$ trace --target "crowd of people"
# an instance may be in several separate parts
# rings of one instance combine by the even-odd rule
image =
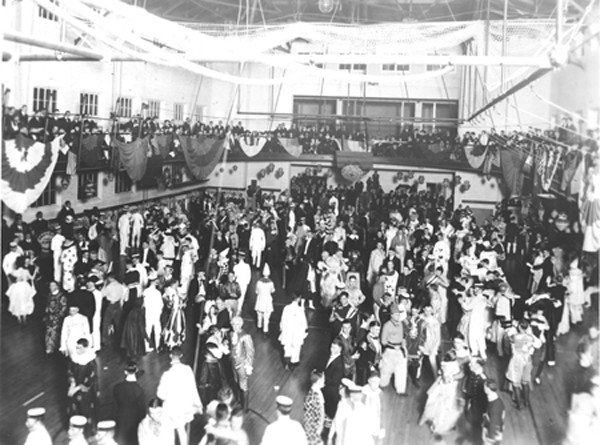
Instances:
[[[126,141],[158,135],[203,136],[217,138],[231,137],[231,155],[244,157],[239,140],[251,146],[261,139],[265,141],[263,153],[285,152],[279,142],[281,138],[297,140],[304,154],[332,154],[343,149],[344,140],[360,143],[363,150],[370,151],[376,156],[396,157],[443,162],[467,163],[466,147],[495,147],[516,146],[525,142],[536,142],[557,147],[589,145],[591,149],[596,149],[597,135],[590,133],[587,138],[580,135],[571,118],[566,116],[555,127],[548,130],[533,128],[509,131],[490,129],[475,131],[467,131],[459,135],[453,127],[435,127],[431,125],[400,124],[395,134],[382,135],[375,131],[357,130],[340,122],[324,122],[300,125],[296,123],[286,124],[280,123],[273,130],[261,131],[245,128],[242,122],[229,125],[221,120],[204,122],[198,119],[187,118],[183,121],[161,120],[155,116],[136,115],[128,119],[115,117],[104,121],[66,111],[62,114],[57,111],[39,110],[30,115],[26,105],[20,108],[6,107],[3,111],[3,131],[8,139],[20,132],[28,135],[36,140],[50,140],[60,134],[65,134],[64,141],[76,148],[84,138],[94,134],[108,133]],[[171,149],[171,156],[184,159],[176,143]],[[105,150],[106,164],[110,164],[111,150]]]
[[[581,235],[574,220],[555,210],[540,214],[499,202],[492,218],[477,222],[469,207],[454,206],[451,198],[433,191],[401,190],[384,192],[376,173],[364,183],[335,187],[293,180],[294,189],[274,195],[252,185],[245,193],[218,193],[205,189],[170,205],[159,200],[107,211],[94,208],[78,216],[67,201],[54,222],[46,221],[41,212],[28,224],[18,217],[9,225],[3,218],[3,264],[10,312],[23,324],[33,312],[36,292],[45,300],[46,354],[63,353],[67,361],[69,432],[73,445],[95,436],[99,443],[140,444],[188,442],[186,426],[200,412],[209,418],[203,443],[249,443],[242,426],[256,355],[252,336],[245,331],[243,315],[253,314],[259,333],[278,335],[285,367],[292,370],[301,362],[309,311],[323,311],[329,316],[329,358],[311,373],[302,427],[289,417],[292,402],[282,394],[277,400],[279,418],[266,430],[262,444],[298,443],[377,444],[385,438],[381,390],[392,384],[397,395],[406,395],[409,384],[419,387],[433,378],[420,423],[429,427],[434,440],[441,441],[465,418],[467,427],[459,433],[475,443],[501,443],[505,408],[498,391],[509,390],[516,410],[528,406],[531,390],[544,379],[544,368],[556,365],[556,339],[582,320],[597,287],[597,259],[581,255]],[[597,430],[599,412],[593,408],[598,392],[598,328],[594,324],[578,343],[576,365],[566,385],[571,413],[567,441],[580,444]],[[128,361],[124,381],[113,388],[118,414],[108,423],[97,418],[99,370],[95,353],[105,348],[120,348]],[[153,350],[169,351],[172,363],[161,378],[149,407],[138,383],[136,359]],[[529,265],[531,278],[527,289],[513,289],[504,270],[510,261]],[[201,338],[198,372],[182,362],[182,346],[196,329]],[[33,409],[27,423],[33,437],[43,435],[42,409]],[[485,367],[489,355],[496,355],[506,370],[497,380],[490,377]],[[279,323],[273,316],[278,283],[282,283],[286,301]],[[449,350],[442,339],[452,341]]]

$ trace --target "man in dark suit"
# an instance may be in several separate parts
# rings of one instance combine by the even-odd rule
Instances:
[[[86,278],[82,276],[77,278],[77,288],[67,296],[68,307],[76,306],[79,307],[79,312],[87,318],[89,323],[90,331],[91,333],[93,330],[93,324],[92,320],[96,310],[96,304],[94,296],[86,287]]]
[[[138,371],[137,366],[135,362],[129,362],[125,370],[125,380],[115,385],[113,389],[113,394],[115,401],[116,441],[121,445],[138,445],[137,429],[139,424],[146,414],[146,402],[144,392],[140,385],[138,384],[136,375]]]
[[[343,345],[340,339],[335,338],[330,347],[330,356],[326,365],[324,373],[325,379],[325,383],[322,392],[324,397],[325,407],[325,414],[328,419],[334,419],[340,399],[340,386],[345,373],[343,357]],[[329,428],[324,428],[323,437],[328,438]]]
[[[503,437],[503,432],[505,412],[505,408],[503,403],[498,394],[498,390],[496,382],[492,380],[487,380],[484,385],[484,389],[487,399],[487,409],[483,417],[483,426],[482,424],[484,442],[491,445],[496,444],[501,444]]]
[[[150,249],[148,241],[144,240],[142,243],[142,247],[140,253],[140,259],[141,263],[147,270],[152,269],[157,270],[157,260],[155,252],[151,249]]]
[[[299,250],[298,258],[302,258],[309,262],[314,268],[319,260],[320,255],[318,241],[316,240],[312,231],[308,230],[305,234],[305,239]]]

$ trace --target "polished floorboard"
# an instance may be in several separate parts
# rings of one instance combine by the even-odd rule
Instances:
[[[36,298],[36,311],[26,325],[19,325],[8,312],[5,296],[1,315],[0,378],[0,445],[22,444],[26,438],[25,418],[27,408],[34,406],[44,406],[47,410],[45,422],[57,445],[66,443],[66,425],[65,400],[66,396],[65,359],[58,355],[46,356],[44,352],[44,330],[42,320],[44,297],[39,294]],[[280,280],[275,279],[278,290],[275,297],[275,312],[271,319],[270,334],[266,336],[256,331],[253,307],[255,298],[249,293],[243,309],[246,330],[252,334],[256,350],[255,370],[250,380],[249,412],[244,424],[252,445],[259,444],[266,425],[276,418],[274,399],[279,392],[294,398],[292,417],[301,421],[303,399],[309,385],[308,376],[313,368],[323,368],[327,360],[329,342],[331,338],[327,325],[327,314],[322,311],[307,311],[310,329],[303,348],[300,366],[293,371],[286,371],[282,365],[280,345],[277,340],[279,319],[282,308],[289,300],[280,287]],[[541,385],[533,387],[530,407],[519,411],[512,407],[508,393],[500,394],[507,408],[504,443],[518,445],[552,445],[561,443],[566,426],[567,405],[562,383],[573,364],[575,345],[583,331],[583,327],[574,327],[571,332],[559,338],[556,367],[545,369]],[[433,443],[427,427],[418,425],[418,420],[426,399],[426,391],[434,378],[425,367],[420,389],[408,383],[408,396],[398,396],[390,386],[383,391],[383,420],[386,436],[381,445],[420,444]],[[109,419],[113,410],[112,387],[123,378],[125,360],[120,351],[106,347],[98,356],[100,375],[100,392],[99,419]],[[144,374],[138,379],[148,399],[153,396],[161,374],[168,366],[168,353],[151,352],[137,361]],[[192,364],[196,346],[196,335],[188,312],[188,335],[184,345],[184,362]],[[506,363],[492,354],[486,365],[487,374],[502,382]],[[507,273],[514,278],[513,286],[517,289],[524,284],[520,281],[521,264],[507,264]],[[203,422],[198,417],[191,425],[191,443],[196,444],[201,437]],[[460,427],[449,436],[446,443],[453,443],[462,435]],[[597,317],[597,303],[586,318]],[[444,342],[445,350],[450,346]]]

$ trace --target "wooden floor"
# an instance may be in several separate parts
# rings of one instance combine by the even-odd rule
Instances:
[[[47,408],[46,424],[57,445],[66,443],[65,395],[66,391],[65,362],[61,356],[45,357],[41,316],[43,299],[39,295],[36,299],[36,312],[28,324],[22,326],[7,312],[5,296],[1,317],[0,380],[0,445],[23,444],[26,434],[24,423],[27,407],[42,406]],[[310,329],[302,352],[301,365],[292,372],[286,371],[282,365],[280,347],[277,341],[277,324],[283,307],[288,299],[280,289],[276,295],[270,335],[264,336],[256,331],[253,315],[254,299],[249,296],[244,306],[245,327],[253,336],[256,349],[255,371],[250,380],[250,409],[245,426],[252,444],[259,444],[266,425],[276,418],[274,403],[277,390],[294,398],[292,418],[302,419],[302,402],[309,385],[308,378],[311,368],[324,368],[327,358],[330,334],[327,328],[327,313],[308,311]],[[575,346],[583,328],[575,328],[558,341],[557,366],[546,370],[541,384],[533,389],[530,408],[518,411],[511,407],[509,394],[500,394],[507,408],[505,443],[517,445],[541,444],[545,445],[560,444],[565,430],[566,404],[562,380],[573,364]],[[433,443],[428,428],[418,426],[418,419],[426,398],[426,391],[433,377],[425,370],[421,388],[417,389],[409,383],[408,397],[397,396],[389,386],[384,392],[384,426],[387,433],[383,444],[389,445]],[[99,419],[110,419],[113,408],[112,388],[123,376],[124,358],[114,350],[102,350],[98,356],[101,394],[99,412]],[[139,380],[148,399],[154,394],[160,375],[168,366],[168,354],[152,352],[138,361],[145,373]],[[492,355],[486,366],[488,374],[501,381],[506,364]],[[195,347],[195,334],[188,322],[189,333],[184,346],[184,361],[191,364]],[[196,444],[202,433],[202,420],[196,420],[192,426],[192,443]],[[521,265],[515,264],[509,267],[516,288],[523,285],[519,280]],[[597,305],[588,318],[597,317]],[[460,434],[458,430],[449,440],[457,439]]]

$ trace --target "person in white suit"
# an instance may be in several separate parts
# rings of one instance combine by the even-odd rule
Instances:
[[[284,307],[281,318],[280,325],[281,332],[279,338],[284,350],[284,358],[286,369],[296,366],[300,361],[301,350],[304,340],[307,335],[307,322],[305,312],[301,305],[301,294],[293,294],[293,301]]]
[[[264,230],[260,227],[259,223],[254,223],[253,227],[252,227],[249,241],[249,245],[252,257],[252,263],[256,268],[260,268],[262,260],[262,254],[266,246],[266,239]]]
[[[154,345],[157,350],[159,348],[162,330],[161,321],[161,316],[164,305],[161,292],[156,288],[157,273],[152,271],[148,276],[149,284],[142,294],[144,303],[145,315],[146,341],[146,352],[151,351],[150,338],[154,332]]]
[[[237,310],[235,315],[241,315],[243,305],[247,290],[249,285],[251,281],[251,268],[249,264],[245,261],[245,253],[240,251],[239,256],[238,264],[234,265],[233,270],[236,280],[240,287],[241,294],[238,301]]]
[[[131,216],[131,239],[130,246],[137,250],[140,247],[142,230],[144,226],[144,217],[138,208]]]
[[[118,221],[120,253],[122,255],[127,255],[127,249],[129,246],[129,239],[131,232],[131,224],[132,216],[127,206],[125,206],[123,214],[119,217]]]

